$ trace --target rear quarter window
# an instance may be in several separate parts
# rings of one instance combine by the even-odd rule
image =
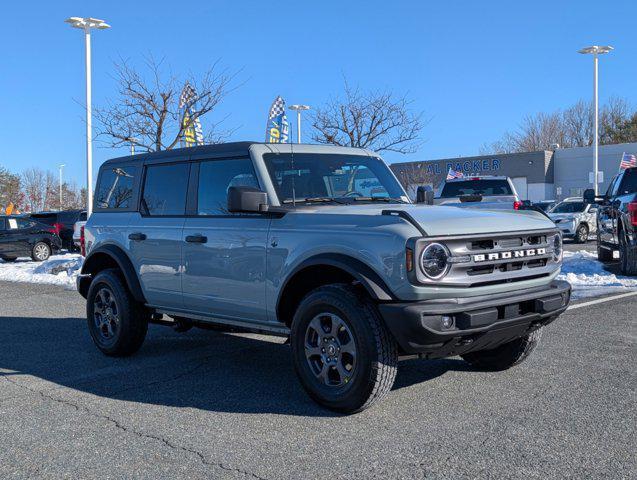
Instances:
[[[617,194],[622,195],[633,193],[637,193],[637,169],[630,169],[625,171]]]
[[[125,210],[133,207],[133,191],[136,178],[139,172],[138,166],[117,166],[109,165],[101,170],[95,194],[95,209]]]

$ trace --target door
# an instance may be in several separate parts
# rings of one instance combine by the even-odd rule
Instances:
[[[601,241],[605,243],[615,243],[614,238],[614,222],[613,203],[615,199],[615,193],[618,183],[621,178],[621,174],[615,177],[611,182],[606,193],[606,200],[599,205],[598,210],[598,228]]]
[[[7,219],[0,217],[0,255],[5,254],[6,249],[9,238],[7,228]]]
[[[129,225],[128,234],[129,250],[138,274],[143,291],[149,304],[160,307],[182,308],[181,280],[182,272],[182,234],[185,217],[185,209],[190,165],[186,162],[178,163],[148,165],[145,170],[140,205],[140,212],[134,215]]]
[[[528,200],[528,192],[527,177],[514,177],[510,180],[512,180],[520,201],[524,200]]]
[[[4,231],[3,239],[2,254],[8,256],[13,257],[29,255],[30,251],[29,237],[30,231],[29,227],[34,223],[30,221],[22,218],[6,218],[6,228]]]
[[[266,245],[270,217],[257,214],[232,214],[227,211],[227,191],[230,186],[259,186],[251,158],[241,158],[205,160],[198,164],[193,164],[194,172],[192,181],[196,188],[192,214],[186,220],[183,233],[184,274],[182,282],[185,308],[190,311],[220,318],[267,322],[265,297]]]

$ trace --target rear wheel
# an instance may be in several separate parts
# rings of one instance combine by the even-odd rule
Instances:
[[[48,260],[51,254],[51,247],[47,243],[43,242],[38,242],[32,247],[31,258],[35,261],[40,262]]]
[[[134,299],[117,271],[112,268],[99,273],[92,282],[87,295],[87,319],[89,331],[97,347],[105,354],[111,356],[126,356],[135,352],[141,347],[146,335],[150,315],[144,307]]]
[[[395,342],[385,327],[375,305],[368,298],[361,295],[351,285],[337,284],[320,287],[309,293],[302,301],[295,314],[292,325],[291,342],[294,365],[302,385],[309,395],[318,403],[332,410],[348,413],[360,411],[370,406],[385,396],[392,389],[397,369],[397,350]]]
[[[585,224],[580,224],[577,229],[576,231],[575,238],[575,242],[578,243],[586,243],[588,239],[589,231],[589,227]]]
[[[505,370],[521,363],[530,355],[537,345],[541,337],[541,328],[522,337],[502,345],[494,349],[471,352],[461,356],[463,359],[472,365],[478,368],[493,371],[500,371]]]
[[[631,246],[629,243],[625,233],[621,231],[619,232],[620,254],[620,262],[621,272],[626,275],[637,275],[637,248]]]

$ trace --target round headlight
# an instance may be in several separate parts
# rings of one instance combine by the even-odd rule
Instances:
[[[449,268],[449,253],[447,249],[444,245],[437,243],[431,243],[425,247],[421,255],[420,264],[422,272],[429,278],[434,280],[439,279],[447,273]]]
[[[562,257],[563,250],[562,245],[562,238],[560,234],[556,234],[553,238],[553,257],[556,262],[557,262],[561,261]]]

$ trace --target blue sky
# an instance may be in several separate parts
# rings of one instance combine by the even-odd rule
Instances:
[[[273,98],[280,93],[288,103],[320,104],[342,89],[343,76],[362,89],[388,89],[411,96],[414,108],[431,120],[422,134],[423,144],[416,155],[386,154],[389,162],[478,154],[482,144],[496,140],[507,130],[514,129],[525,114],[560,109],[592,94],[592,59],[576,53],[579,48],[592,44],[612,44],[616,50],[600,61],[600,100],[619,95],[637,106],[637,2],[631,1],[424,1],[341,1],[301,2],[229,1],[34,1],[5,2],[0,23],[0,52],[3,66],[0,75],[0,139],[2,146],[0,164],[15,171],[34,166],[56,170],[59,163],[66,163],[66,175],[81,183],[85,175],[84,130],[84,66],[82,33],[62,23],[68,16],[92,16],[105,19],[114,28],[93,34],[94,105],[114,97],[113,62],[122,56],[140,65],[145,54],[164,58],[175,74],[199,75],[218,59],[225,68],[237,72],[241,87],[229,95],[215,114],[215,120],[228,115],[225,126],[237,128],[232,140],[263,140],[266,112]],[[94,148],[95,167],[108,158],[125,153],[103,148]]]

